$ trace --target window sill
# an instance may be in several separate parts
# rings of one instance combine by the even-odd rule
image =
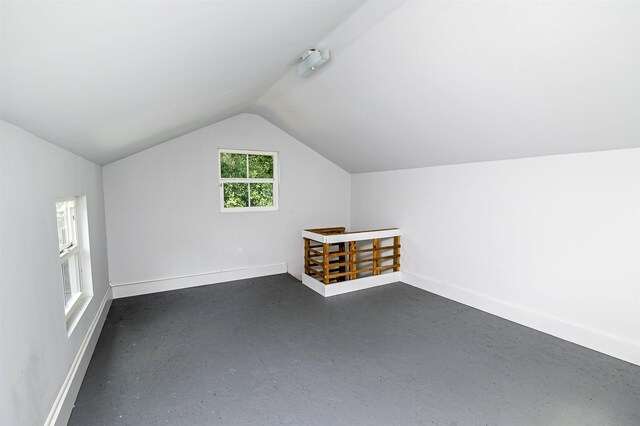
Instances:
[[[235,208],[224,208],[220,209],[221,213],[230,213],[251,212],[270,212],[279,211],[278,207],[237,207]]]
[[[68,336],[70,336],[84,313],[92,297],[88,295],[82,295],[75,303],[75,305],[66,319],[67,332]]]

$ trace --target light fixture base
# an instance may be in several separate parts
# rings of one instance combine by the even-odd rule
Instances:
[[[323,50],[315,49],[308,49],[301,57],[301,61],[296,66],[297,71],[300,76],[305,77],[309,76],[312,73],[321,65],[325,63],[330,57],[330,53],[328,49]]]

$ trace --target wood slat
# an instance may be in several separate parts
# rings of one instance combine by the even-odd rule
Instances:
[[[397,266],[397,265],[393,264],[395,265],[380,266],[378,270],[384,270],[391,269]],[[365,268],[365,269],[354,271],[359,274],[361,273],[370,272],[374,271],[373,270],[373,268]],[[339,273],[337,274],[333,274],[329,275],[329,279],[332,279],[342,275],[343,273]],[[351,272],[345,272],[344,274],[348,274]]]
[[[323,253],[319,251],[312,248],[310,248],[309,251],[309,253],[313,253],[316,256],[323,256]]]
[[[310,269],[309,267],[310,274],[314,274],[318,276],[321,280],[324,278],[324,274],[322,272],[315,269],[311,267]]]
[[[304,263],[305,274],[309,275],[309,269],[310,265],[309,263],[309,259],[307,255],[310,249],[310,240],[305,238],[304,240],[305,252],[305,265]]]
[[[398,236],[394,237],[394,264],[398,265],[393,269],[396,272],[400,270],[400,238],[401,237]]]
[[[349,255],[352,251],[330,251],[330,257]],[[388,246],[380,247],[379,250],[382,251],[395,250],[399,250],[401,246],[399,245]],[[359,249],[355,250],[355,253],[359,253],[372,252],[374,248],[368,248],[366,249]],[[310,248],[309,252],[315,253],[316,256],[323,256],[323,252]],[[323,246],[318,246],[321,247]]]
[[[349,243],[349,266],[348,266],[350,274],[349,275],[349,279],[356,279],[357,275],[356,271],[357,269],[357,252],[356,254],[357,248],[357,244],[354,240]]]
[[[356,264],[372,262],[377,259],[371,258],[365,259],[357,259],[354,261],[348,261],[341,262],[335,261],[329,263],[334,266],[339,266],[341,267]],[[393,254],[388,256],[382,256],[377,258],[378,261],[382,261],[396,258]],[[310,261],[317,264],[321,265],[323,263],[311,259]]]
[[[323,268],[324,284],[329,284],[329,266],[328,268],[329,260],[329,250],[330,246],[328,243],[324,243],[326,244],[323,244],[323,262],[324,266]]]
[[[373,271],[373,275],[379,275],[380,273],[380,259],[379,261],[380,253],[380,239],[375,238],[377,239],[373,239],[373,256],[372,263]]]
[[[307,260],[311,263],[321,266],[325,265],[324,264],[324,262],[319,261],[312,258],[306,258],[305,256],[305,260]],[[345,266],[339,264],[339,260],[329,261],[329,265],[336,266]]]
[[[340,256],[338,259],[339,272],[346,272],[346,267],[347,263],[345,262],[346,258],[346,256]],[[345,252],[345,243],[339,243],[338,246],[338,250],[342,252]],[[340,277],[338,281],[344,281],[348,279],[347,275]]]
[[[352,252],[349,251],[345,252],[334,251],[336,252],[330,252],[330,257],[332,257],[348,255]],[[360,254],[360,253],[373,252],[374,250],[373,248],[369,248],[367,249],[359,249],[355,251],[355,253]],[[386,247],[381,247],[380,246],[379,251],[386,251],[394,249],[395,251],[396,246],[384,246]],[[398,246],[399,250],[400,246]]]

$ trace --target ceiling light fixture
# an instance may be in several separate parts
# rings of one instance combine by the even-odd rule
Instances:
[[[308,49],[301,57],[301,61],[296,66],[297,71],[300,76],[305,77],[309,76],[317,67],[325,63],[330,57],[330,53],[328,49],[322,51],[318,49]]]

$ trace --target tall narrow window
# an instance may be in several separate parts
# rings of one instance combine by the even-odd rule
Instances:
[[[254,211],[277,210],[278,193],[277,170],[277,152],[227,150],[222,148],[219,152],[220,180],[220,193],[221,211]]]
[[[67,317],[72,314],[82,294],[82,287],[79,251],[78,227],[76,217],[76,199],[62,199],[56,201],[57,221],[60,261],[61,265],[65,311]]]

